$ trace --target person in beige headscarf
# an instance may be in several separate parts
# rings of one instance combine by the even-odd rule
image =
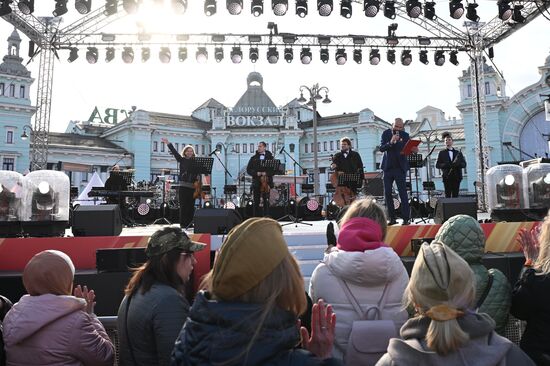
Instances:
[[[8,366],[31,365],[65,365],[69,366],[92,365],[113,365],[115,349],[103,326],[93,312],[95,293],[85,287],[77,286],[72,297],[73,288],[74,266],[71,260],[65,253],[54,250],[46,250],[35,255],[27,264],[23,273],[23,282],[28,294],[23,296],[8,313],[4,320],[4,339]]]
[[[416,315],[405,323],[400,331],[401,339],[391,339],[387,352],[378,362],[376,366],[409,365],[481,366],[516,365],[529,366],[534,364],[529,357],[514,344],[494,331],[495,323],[489,315],[476,312],[472,310],[475,305],[475,276],[467,262],[446,245],[436,242],[429,244],[423,244],[415,261],[408,286],[404,295],[404,304],[415,308]]]

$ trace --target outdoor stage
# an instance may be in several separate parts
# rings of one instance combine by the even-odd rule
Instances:
[[[74,284],[86,284],[95,290],[99,300],[97,310],[99,315],[114,315],[122,297],[122,292],[130,274],[127,270],[109,271],[97,271],[96,252],[101,249],[115,249],[112,256],[120,256],[118,249],[129,248],[128,252],[143,254],[140,248],[144,248],[150,235],[164,226],[158,225],[150,225],[145,227],[124,228],[120,236],[81,237],[21,238],[8,238],[0,239],[0,292],[16,301],[24,292],[20,277],[25,265],[34,254],[46,249],[56,249],[64,252],[71,257],[77,270]],[[488,267],[502,268],[510,281],[514,281],[523,262],[523,257],[516,239],[518,231],[523,228],[530,229],[539,222],[502,222],[481,224],[487,238],[485,250],[488,254],[484,258]],[[326,226],[330,221],[309,221],[311,225],[291,224],[283,226],[284,235],[290,250],[298,259],[307,290],[311,274],[322,258],[326,245]],[[432,223],[405,226],[397,225],[388,227],[386,242],[401,256],[406,267],[410,271],[414,259],[411,244],[412,239],[434,238],[440,226]],[[211,258],[210,251],[214,251],[220,247],[223,239],[223,235],[200,234],[189,232],[192,239],[206,244],[209,249],[196,253],[198,262],[195,268],[195,278],[199,278],[209,270]],[[112,261],[119,262],[127,260],[124,256]],[[103,257],[109,256],[110,252],[103,251]]]

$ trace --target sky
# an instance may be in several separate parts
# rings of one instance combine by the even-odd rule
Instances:
[[[172,49],[172,61],[168,64],[159,63],[154,48],[149,62],[142,63],[137,50],[135,63],[123,64],[118,48],[114,62],[106,63],[104,49],[100,49],[100,61],[92,65],[85,60],[85,47],[81,47],[78,59],[72,63],[67,62],[68,51],[60,51],[55,64],[50,125],[50,131],[63,132],[70,120],[87,120],[97,105],[102,115],[105,108],[130,109],[132,105],[144,110],[185,115],[189,115],[206,100],[213,98],[229,107],[233,107],[246,90],[246,78],[251,71],[262,73],[264,89],[278,107],[298,97],[301,85],[311,86],[316,83],[327,87],[332,104],[319,104],[319,113],[324,116],[358,112],[368,107],[380,118],[389,121],[398,116],[407,119],[415,119],[417,111],[429,105],[439,108],[445,112],[447,118],[461,117],[455,105],[459,102],[459,77],[469,64],[467,54],[459,54],[459,66],[454,66],[448,60],[442,68],[434,65],[432,51],[429,55],[430,65],[421,64],[418,60],[418,51],[413,49],[413,64],[404,67],[399,61],[392,65],[385,60],[385,50],[381,48],[382,60],[378,66],[370,65],[364,54],[362,64],[355,64],[348,47],[348,62],[344,65],[336,65],[334,51],[331,47],[329,63],[325,64],[320,61],[318,48],[313,48],[313,62],[302,66],[298,56],[300,47],[294,49],[295,60],[287,64],[282,57],[283,50],[279,47],[280,59],[277,64],[269,64],[266,59],[267,48],[260,48],[260,58],[256,64],[249,62],[247,48],[243,49],[245,56],[241,64],[233,64],[228,57],[232,45],[226,45],[225,58],[220,64],[213,60],[213,48],[209,48],[210,60],[205,64],[199,64],[194,58],[195,47],[189,47],[189,58],[183,63],[178,62],[176,49]],[[167,10],[126,16],[104,28],[103,32],[119,34],[137,33],[137,23],[145,24],[153,32],[181,33],[266,34],[268,22],[276,22],[280,33],[339,35],[355,34],[373,36],[386,36],[389,23],[398,23],[397,36],[429,35],[424,29],[402,18],[390,20],[383,16],[382,11],[374,18],[367,18],[361,10],[362,4],[354,3],[351,20],[339,16],[339,1],[335,1],[334,12],[328,17],[319,16],[312,0],[309,1],[309,14],[303,19],[294,14],[294,1],[289,1],[289,10],[285,16],[274,16],[270,8],[271,2],[266,0],[262,17],[253,17],[250,13],[250,0],[245,0],[243,12],[239,15],[229,15],[225,7],[225,1],[219,0],[217,14],[207,18],[202,11],[203,2],[192,0],[185,14],[176,15]],[[538,69],[550,54],[550,21],[539,15],[537,18],[494,47],[494,64],[503,74],[507,83],[506,95],[511,96],[540,79]],[[478,10],[482,22],[487,22],[497,15],[496,1],[480,0]],[[436,15],[462,30],[465,17],[456,21],[448,16],[448,1],[436,1]],[[40,0],[35,6],[34,16],[51,16],[55,1]],[[74,0],[68,3],[69,12],[62,18],[61,29],[82,17],[74,10]],[[0,38],[7,39],[14,26],[0,19]],[[38,78],[38,57],[27,65],[34,78]],[[27,56],[28,39],[21,34],[23,40],[21,52],[25,63],[30,60]],[[36,105],[36,80],[31,90],[32,105]],[[92,0],[93,10],[103,4],[103,0]],[[3,53],[8,53],[6,41]]]

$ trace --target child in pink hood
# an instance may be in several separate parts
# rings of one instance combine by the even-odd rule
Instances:
[[[75,366],[88,365],[112,365],[114,360],[114,347],[101,323],[93,312],[95,293],[79,286],[74,291],[75,296],[71,296],[74,274],[74,266],[67,254],[54,250],[46,250],[35,255],[27,264],[23,273],[23,282],[28,294],[23,296],[8,313],[4,320],[4,340],[8,366],[57,365]]]

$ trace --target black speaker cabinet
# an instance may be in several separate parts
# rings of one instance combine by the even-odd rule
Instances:
[[[434,223],[438,224],[442,224],[451,217],[457,215],[462,214],[471,216],[477,220],[477,203],[474,197],[458,197],[454,198],[442,198],[438,199],[435,211]]]
[[[129,269],[138,267],[147,261],[147,258],[145,252],[145,248],[141,247],[139,248],[124,248],[98,249],[96,252],[96,267],[99,272],[127,272]]]
[[[122,221],[120,209],[118,205],[95,205],[93,206],[77,206],[74,210],[73,214],[72,231],[74,236],[119,236],[122,230]]]
[[[203,208],[195,212],[194,219],[194,232],[197,233],[224,234],[228,233],[233,227],[241,223],[242,219],[237,211],[233,209],[211,208]]]

